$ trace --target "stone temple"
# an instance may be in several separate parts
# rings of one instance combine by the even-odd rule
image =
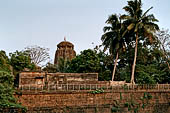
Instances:
[[[73,59],[76,55],[76,53],[74,49],[74,45],[70,42],[66,41],[65,37],[64,40],[65,41],[60,42],[57,46],[57,51],[56,49],[54,64],[58,64],[60,59],[63,59],[68,61],[69,59],[69,61]]]

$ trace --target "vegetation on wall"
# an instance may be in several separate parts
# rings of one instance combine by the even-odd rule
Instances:
[[[141,98],[135,99],[134,98],[132,94],[130,98],[131,99],[125,99],[126,101],[123,100],[124,96],[123,98],[121,92],[120,95],[120,99],[118,100],[114,100],[114,103],[111,109],[111,112],[113,113],[122,112],[126,109],[123,108],[127,108],[127,111],[135,113],[139,113],[139,109],[140,111],[142,108],[143,112],[147,106],[148,107],[149,106],[149,102],[152,98],[152,95],[150,93],[146,92],[144,92],[143,96],[139,97]],[[136,101],[137,100],[139,101]]]

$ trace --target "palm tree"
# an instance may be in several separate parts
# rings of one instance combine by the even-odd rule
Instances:
[[[143,13],[142,8],[141,10],[142,4],[141,0],[130,0],[132,1],[128,1],[128,5],[123,8],[127,13],[127,16],[126,14],[121,16],[121,19],[123,19],[125,24],[127,25],[127,29],[126,32],[132,32],[132,30],[136,39],[135,40],[135,52],[133,64],[132,69],[131,79],[131,83],[135,84],[134,79],[134,74],[136,62],[137,54],[137,49],[138,41],[140,38],[144,38],[148,37],[151,42],[154,38],[155,34],[154,34],[159,28],[157,24],[154,23],[159,21],[153,16],[155,15],[151,14],[146,14],[154,7],[149,8],[146,12]]]
[[[125,46],[124,41],[121,34],[122,34],[122,24],[120,19],[119,16],[118,17],[115,13],[114,15],[109,16],[108,21],[107,19],[106,24],[109,24],[109,26],[105,26],[103,29],[104,33],[101,38],[102,42],[102,45],[104,45],[104,50],[110,49],[109,50],[109,51],[112,56],[115,52],[116,54],[116,58],[114,63],[114,67],[112,75],[112,80],[113,82],[114,78],[117,62],[119,54],[119,50],[123,47],[124,48]]]

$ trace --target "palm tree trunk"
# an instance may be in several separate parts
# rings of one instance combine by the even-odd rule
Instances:
[[[170,71],[170,66],[168,62],[168,61],[166,61],[167,64]]]
[[[114,65],[114,67],[112,75],[112,80],[113,82],[114,78],[116,68],[118,57],[118,51],[117,53]]]
[[[136,33],[136,39],[135,52],[134,60],[132,68],[131,81],[132,84],[135,84],[134,79],[135,66],[136,64],[137,52],[138,38],[138,33]]]

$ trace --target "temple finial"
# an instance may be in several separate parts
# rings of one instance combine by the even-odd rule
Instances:
[[[64,36],[64,41],[66,41],[66,36]]]

